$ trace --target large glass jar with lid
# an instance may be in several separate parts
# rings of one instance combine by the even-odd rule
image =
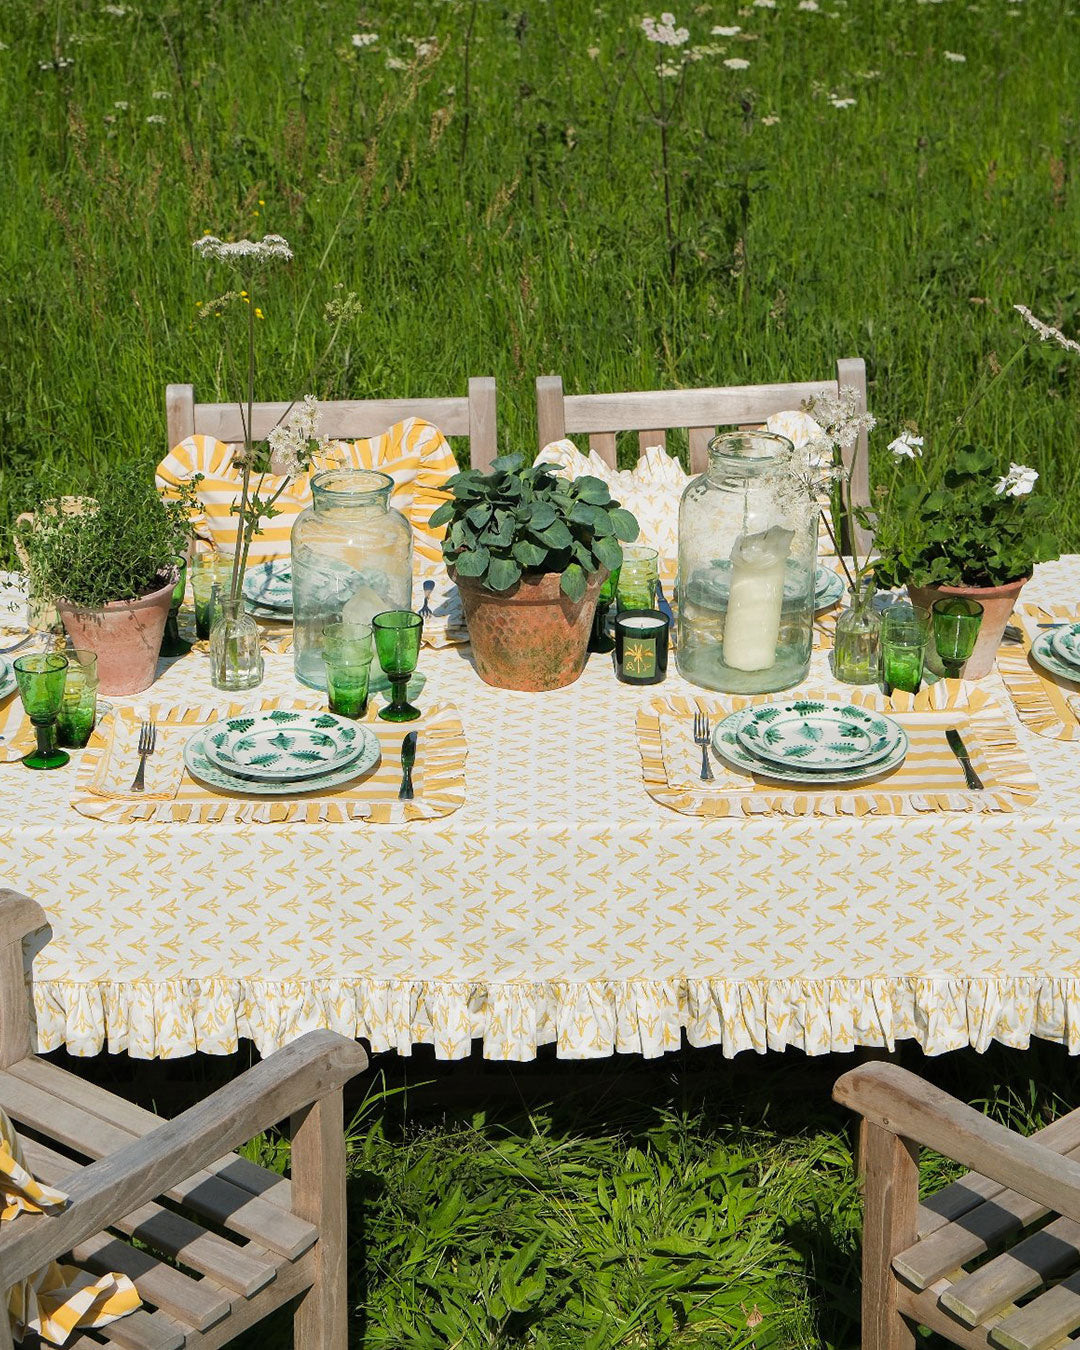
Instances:
[[[811,655],[819,510],[804,474],[797,471],[792,443],[783,436],[762,432],[732,432],[710,440],[708,469],[685,488],[680,505],[677,662],[680,673],[695,685],[735,693],[759,693],[789,689],[806,677]]]
[[[381,611],[412,608],[412,537],[410,523],[388,503],[394,480],[379,471],[361,469],[335,469],[316,474],[311,481],[312,504],[298,516],[291,533],[294,634],[294,670],[299,681],[324,690],[327,680],[322,654],[322,629],[335,620],[364,624]]]

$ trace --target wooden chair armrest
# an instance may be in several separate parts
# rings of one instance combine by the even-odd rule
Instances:
[[[27,934],[45,926],[48,921],[44,910],[34,901],[16,891],[0,888],[0,947],[19,941]]]
[[[367,1055],[356,1042],[329,1031],[314,1031],[303,1035],[200,1103],[117,1152],[90,1165],[61,1186],[70,1196],[70,1207],[58,1216],[23,1216],[0,1228],[0,1288],[8,1288],[59,1255],[188,1177],[260,1131],[336,1091],[367,1065]]]
[[[834,1099],[862,1115],[869,1122],[897,1136],[931,1148],[1070,1219],[1080,1223],[1080,1165],[1039,1143],[1017,1134],[908,1071],[888,1063],[872,1062],[845,1073],[834,1086]]]

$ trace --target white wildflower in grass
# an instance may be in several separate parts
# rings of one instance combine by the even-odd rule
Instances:
[[[1039,476],[1038,472],[1031,468],[1015,463],[1011,463],[1008,473],[1002,477],[996,485],[995,491],[1000,495],[1008,495],[1016,497],[1030,494]]]
[[[388,57],[385,63],[385,67],[390,70],[404,70],[408,68],[408,63],[400,58],[394,57]]]
[[[9,44],[8,44],[0,40],[0,50],[9,50]]]
[[[729,26],[714,26],[711,30],[711,36],[733,37],[742,31],[740,25],[733,25]]]
[[[817,0],[799,0],[797,7],[798,11],[812,12],[816,12],[820,9]]]
[[[777,124],[780,120],[779,116],[771,114],[760,119],[762,126],[771,126]]]
[[[161,114],[154,114],[146,116],[145,123],[158,125],[163,124],[166,122],[165,116]]]
[[[355,33],[352,35],[351,42],[354,47],[363,49],[370,46],[378,41],[378,33],[366,32],[364,33]]]
[[[119,100],[114,102],[113,107],[118,110],[125,111],[129,109],[129,102],[125,100]]]
[[[830,104],[835,108],[840,109],[844,109],[856,105],[856,99],[852,97],[840,97],[832,96],[829,100]]]
[[[897,460],[907,458],[913,460],[922,456],[922,448],[924,444],[924,438],[916,436],[910,431],[905,430],[888,445],[888,449]]]
[[[1042,341],[1052,340],[1065,349],[1080,353],[1080,344],[1064,335],[1060,330],[1045,323],[1037,318],[1030,309],[1022,305],[1013,306],[1037,334]]]
[[[748,68],[750,63],[745,58],[726,58],[723,63],[726,68],[733,70],[743,70]]]
[[[966,56],[961,53],[952,52],[946,50],[944,53],[945,60],[954,63],[966,63]]]
[[[675,14],[666,12],[661,15],[659,22],[651,16],[643,17],[640,26],[649,42],[675,47],[683,46],[689,39],[689,30],[684,27],[677,27]]]
[[[595,60],[599,57],[601,49],[597,46],[590,46],[587,50],[587,54],[590,60]]]
[[[726,47],[718,44],[707,43],[698,45],[690,49],[685,53],[688,60],[696,61],[710,57],[720,55],[726,50]]]
[[[112,4],[107,4],[102,7],[102,13],[117,17],[124,17],[130,12],[128,8],[122,5]]]
[[[258,241],[245,239],[237,241],[226,242],[213,235],[207,235],[193,242],[192,248],[201,258],[229,263],[241,263],[248,259],[256,262],[276,259],[287,261],[294,257],[291,248],[282,236],[275,234],[268,234]]]
[[[862,80],[871,80],[881,78],[882,72],[878,70],[866,70],[854,72],[855,78]]]
[[[658,65],[656,74],[663,79],[677,78],[682,72],[682,65],[670,62],[663,62]]]
[[[38,62],[39,70],[52,70],[58,72],[70,67],[74,63],[72,58],[60,56],[52,60]]]
[[[754,7],[770,9],[776,9],[776,0],[753,0]]]
[[[166,90],[153,90],[151,96],[151,98],[156,101],[167,100],[171,98],[171,93]]]

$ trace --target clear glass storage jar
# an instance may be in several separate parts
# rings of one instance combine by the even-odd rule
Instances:
[[[710,441],[707,471],[687,485],[680,503],[677,662],[680,673],[695,685],[735,693],[782,691],[799,683],[807,674],[812,648],[818,520],[818,507],[804,476],[794,472],[792,443],[782,436],[763,432],[738,432],[719,435]]]
[[[294,670],[299,681],[316,688],[326,689],[326,673],[322,650],[322,631],[333,621],[368,625],[375,614],[387,610],[412,608],[412,532],[407,518],[388,504],[394,480],[379,471],[360,469],[334,469],[317,474],[311,481],[313,503],[298,516],[291,533],[294,634]]]

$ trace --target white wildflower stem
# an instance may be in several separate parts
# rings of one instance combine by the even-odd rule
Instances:
[[[854,550],[854,543],[852,557],[855,564],[855,579],[849,569],[830,519],[830,511],[821,509],[820,515],[849,584],[853,592],[857,589],[856,578],[862,574]]]
[[[990,392],[1027,349],[1028,344],[1025,338],[1009,359],[1005,362],[989,380],[983,379],[961,412],[956,418],[947,438],[943,449],[949,449],[969,415]]]

